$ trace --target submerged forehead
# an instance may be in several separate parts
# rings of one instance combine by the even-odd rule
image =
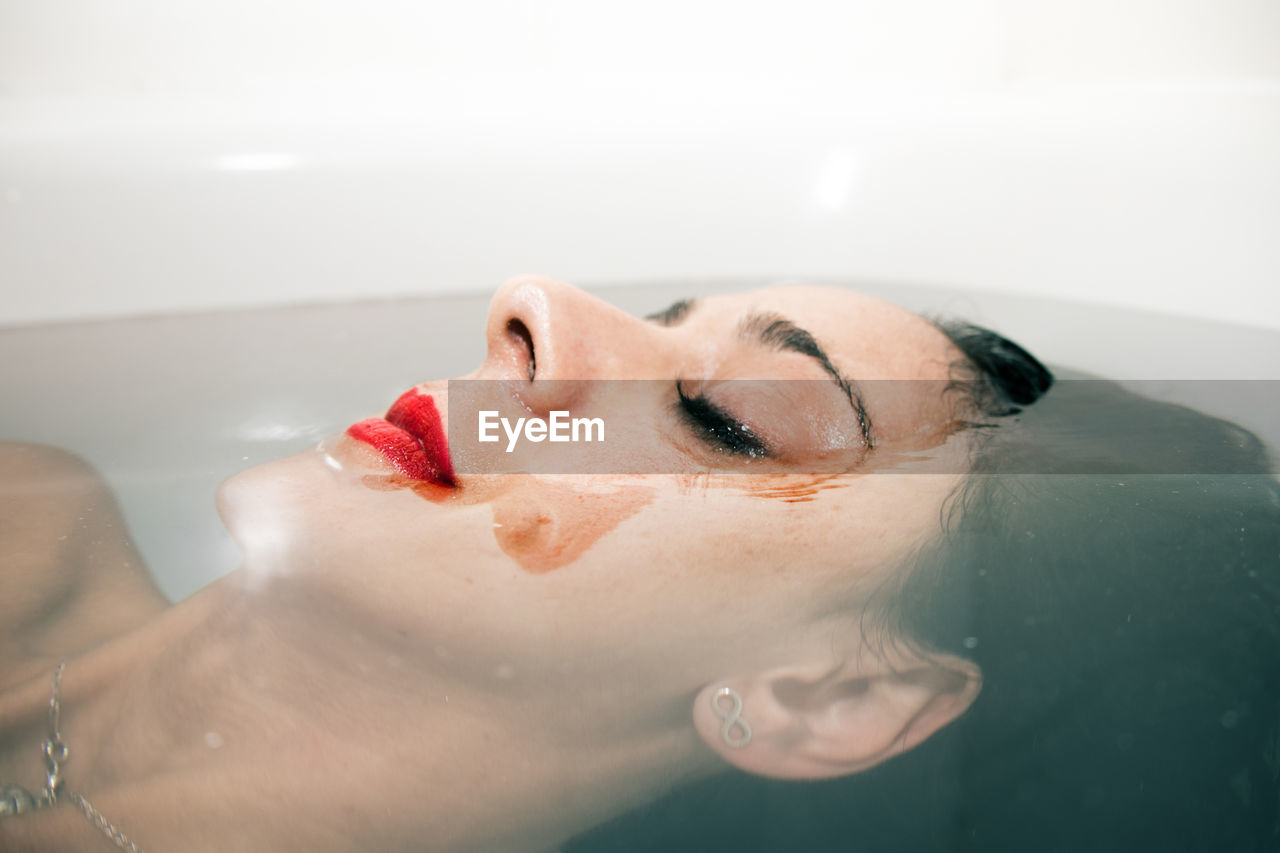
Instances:
[[[690,320],[714,325],[737,324],[741,318],[760,313],[778,314],[811,333],[843,374],[861,379],[948,379],[951,365],[963,355],[934,324],[912,312],[884,300],[853,291],[816,285],[782,285],[749,292],[701,299]]]

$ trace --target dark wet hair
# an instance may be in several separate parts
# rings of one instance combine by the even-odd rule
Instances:
[[[1038,400],[1052,386],[1054,379],[1050,371],[1021,346],[988,329],[967,323],[940,320],[934,323],[966,357],[952,366],[952,389],[962,391],[966,408],[987,417],[1002,417],[1019,413],[1021,408]]]
[[[1175,404],[1158,402],[1102,380],[1059,381],[1022,348],[978,326],[941,325],[967,358],[954,377],[978,425],[971,476],[944,507],[943,535],[922,548],[877,605],[876,619],[910,646],[973,659],[983,670],[983,690],[969,711],[921,745],[868,771],[830,782],[781,782],[728,773],[683,790],[596,831],[568,849],[578,851],[667,850],[1052,851],[1276,851],[1280,844],[1280,492],[1258,439],[1237,426]]]

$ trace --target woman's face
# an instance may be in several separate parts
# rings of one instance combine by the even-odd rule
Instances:
[[[962,475],[937,460],[959,458],[952,406],[941,390],[958,352],[929,322],[889,303],[835,288],[789,286],[698,300],[642,320],[566,284],[537,276],[504,283],[493,299],[486,326],[488,357],[453,393],[483,396],[483,403],[450,401],[450,384],[440,379],[413,386],[414,395],[428,395],[452,436],[470,435],[478,407],[510,419],[561,409],[606,423],[606,441],[581,448],[592,473],[528,474],[494,472],[536,466],[536,455],[551,445],[524,440],[509,454],[506,433],[496,443],[454,442],[452,486],[412,479],[387,445],[339,433],[312,450],[235,476],[219,492],[219,509],[244,552],[249,576],[299,587],[341,603],[355,629],[400,638],[406,658],[502,689],[536,685],[545,690],[623,679],[642,686],[658,677],[680,689],[786,657],[801,647],[831,646],[842,608],[868,595],[902,565],[907,552],[938,531],[940,506]],[[909,451],[935,465],[902,460]]]

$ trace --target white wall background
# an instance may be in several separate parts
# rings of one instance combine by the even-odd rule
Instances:
[[[1272,0],[793,0],[785,4],[719,0],[615,4],[589,0],[341,3],[336,0],[0,0],[0,323],[485,289],[516,272],[539,271],[593,284],[660,278],[778,274],[902,280],[1067,297],[1280,328],[1280,4]]]

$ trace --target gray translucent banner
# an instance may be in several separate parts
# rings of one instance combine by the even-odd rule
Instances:
[[[843,384],[826,380],[537,380],[450,380],[446,400],[435,400],[446,419],[450,461],[457,476],[521,472],[541,474],[836,474],[840,473],[1163,474],[1208,474],[1269,473],[1266,453],[1257,435],[1280,423],[1280,384],[1276,381],[1151,381],[1059,380],[1039,401],[1019,405],[1017,390],[947,381],[865,380]]]

